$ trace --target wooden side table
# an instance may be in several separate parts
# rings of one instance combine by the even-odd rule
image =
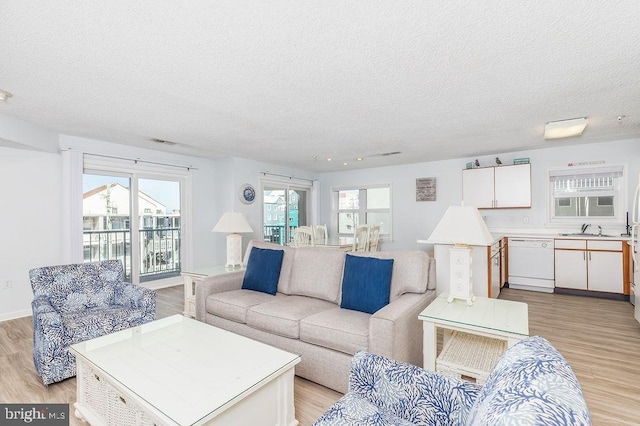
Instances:
[[[195,295],[196,283],[201,282],[208,277],[226,274],[245,270],[244,266],[228,267],[220,265],[189,271],[183,271],[182,274],[184,281],[184,310],[183,315],[193,318],[195,318],[196,312],[195,303],[196,305]]]
[[[423,344],[423,368],[436,371],[437,347],[437,328],[445,329],[443,346],[451,349],[452,345],[447,345],[455,332],[459,332],[506,341],[506,348],[529,336],[528,323],[528,307],[526,303],[517,302],[481,297],[477,297],[471,306],[461,300],[454,300],[448,304],[447,293],[443,293],[418,315],[423,322],[424,339]],[[463,335],[457,334],[458,338],[455,343],[457,353],[455,362],[464,367],[464,356],[460,357],[460,351],[468,353],[469,367],[473,369],[474,359],[483,354],[478,354],[479,347],[477,343],[482,342],[485,348],[492,348],[496,345],[488,345],[480,339],[460,339]]]

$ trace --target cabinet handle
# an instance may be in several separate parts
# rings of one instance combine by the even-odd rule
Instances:
[[[583,260],[586,261],[586,252],[583,252]]]

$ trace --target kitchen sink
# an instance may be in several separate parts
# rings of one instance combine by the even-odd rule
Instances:
[[[587,233],[583,233],[577,232],[579,233],[561,233],[558,235],[562,236],[583,237],[615,237],[614,235],[602,234]]]

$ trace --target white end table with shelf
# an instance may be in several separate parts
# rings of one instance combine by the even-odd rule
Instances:
[[[184,281],[184,315],[195,319],[196,311],[195,291],[197,282],[201,282],[209,277],[227,274],[246,270],[244,266],[228,267],[221,265],[213,266],[199,269],[195,269],[192,271],[183,271],[182,274]]]
[[[481,297],[477,297],[471,306],[462,300],[447,301],[447,293],[443,293],[418,315],[423,322],[423,368],[436,371],[438,359],[450,367],[453,357],[460,366],[459,371],[474,371],[474,366],[488,362],[475,362],[479,359],[488,356],[488,351],[492,353],[491,357],[494,363],[501,354],[495,348],[508,348],[529,335],[528,320],[528,307],[526,303]],[[438,358],[437,328],[443,328],[443,351]],[[470,338],[469,335],[478,336],[483,338]],[[463,365],[466,357],[468,366]],[[481,376],[489,372],[483,371]]]

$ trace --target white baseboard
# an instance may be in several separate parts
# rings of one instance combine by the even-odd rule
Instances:
[[[29,316],[33,315],[31,309],[25,309],[27,310],[23,310],[6,313],[0,315],[0,322],[16,319]]]

